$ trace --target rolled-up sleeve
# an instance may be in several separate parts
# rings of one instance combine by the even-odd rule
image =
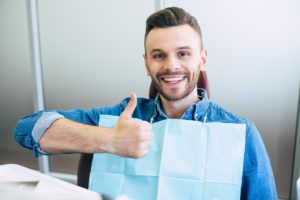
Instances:
[[[39,119],[43,112],[41,111],[40,111],[24,117],[17,122],[16,127],[14,133],[15,140],[21,145],[24,147],[31,149],[33,148],[33,147],[36,143],[33,138],[31,134],[33,128],[36,123],[37,120]]]
[[[261,137],[257,129],[254,124],[250,123],[247,128],[246,143],[243,174],[242,184],[241,199],[246,200],[259,200],[261,199],[276,200],[278,199],[277,195],[275,182],[269,158]]]
[[[59,119],[64,118],[64,116],[55,112],[43,112],[41,116],[37,121],[35,124],[31,133],[31,135],[34,141],[33,150],[36,157],[40,155],[40,154],[47,155],[49,153],[39,147],[39,142],[44,133],[55,121]]]
[[[32,133],[33,134],[31,134],[34,140],[34,141],[38,143],[40,140],[40,139],[46,130],[48,128],[57,120],[63,118],[64,118],[64,116],[55,112],[43,112],[41,116],[37,121],[33,128]]]

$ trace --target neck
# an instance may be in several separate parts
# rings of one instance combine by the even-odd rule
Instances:
[[[170,118],[177,119],[181,118],[181,117],[184,113],[190,106],[190,105],[199,101],[199,100],[197,92],[197,88],[195,88],[188,96],[184,98],[179,100],[173,101],[168,100],[161,96],[160,96],[163,108],[166,115]]]

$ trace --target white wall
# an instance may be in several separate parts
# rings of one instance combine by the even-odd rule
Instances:
[[[300,51],[300,11],[299,1],[293,0],[254,0],[249,2],[233,0],[226,1],[166,0],[166,6],[177,5],[186,8],[198,18],[203,30],[204,44],[209,53],[208,73],[211,86],[212,100],[237,113],[252,120],[260,130],[270,156],[280,198],[288,198],[291,173],[293,143],[296,118],[296,109],[299,91],[300,59],[298,55]],[[50,109],[56,108],[65,109],[76,107],[90,108],[90,107],[117,103],[132,91],[136,91],[141,96],[147,96],[149,81],[145,71],[142,57],[143,51],[143,40],[146,17],[153,12],[157,1],[117,0],[106,1],[88,0],[39,0],[41,37],[45,84],[46,107]],[[13,142],[12,131],[17,118],[32,111],[32,80],[30,64],[25,1],[13,0],[0,0],[0,109],[0,148],[21,148]]]
[[[299,88],[300,76],[300,11],[300,2],[293,0],[263,0],[241,1],[233,0],[221,1],[213,0],[209,1],[189,0],[182,1],[178,0],[166,0],[166,6],[180,6],[186,9],[196,16],[203,30],[204,45],[208,50],[209,59],[208,63],[208,74],[211,85],[212,100],[237,113],[252,120],[257,126],[261,133],[270,156],[277,186],[278,193],[281,198],[287,198],[291,179],[292,160]]]
[[[150,79],[146,76],[142,55],[144,51],[143,44],[143,40],[145,25],[145,20],[148,15],[154,11],[155,1],[142,1],[132,0],[120,1],[116,0],[106,1],[91,0],[87,1],[79,0],[69,0],[59,1],[45,0],[39,2],[40,14],[42,52],[44,67],[46,98],[46,103],[48,108],[59,108],[88,107],[118,103],[125,97],[129,96],[131,91],[136,91],[139,96],[147,96]]]
[[[0,112],[0,148],[21,148],[17,145],[12,136],[12,132],[15,126],[16,121],[22,116],[31,112],[33,108],[32,101],[32,80],[30,62],[28,34],[26,16],[26,7],[23,1],[0,0]]]

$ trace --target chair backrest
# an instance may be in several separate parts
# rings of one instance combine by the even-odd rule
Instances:
[[[88,189],[89,179],[91,167],[93,156],[93,154],[83,153],[82,153],[79,160],[77,171],[77,185],[84,188]]]
[[[77,185],[82,187],[84,188],[88,188],[89,180],[90,173],[92,160],[93,158],[93,154],[82,153],[80,158],[79,161],[77,171]],[[208,80],[207,75],[205,71],[201,71],[199,77],[198,83],[197,84],[198,88],[202,88],[206,90],[209,98],[210,96],[210,92]],[[149,97],[150,99],[154,99],[157,93],[157,91],[155,87],[151,81],[151,84],[149,90]]]

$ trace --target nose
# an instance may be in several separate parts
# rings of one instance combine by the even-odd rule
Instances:
[[[177,60],[176,56],[170,55],[165,59],[164,66],[165,69],[174,70],[180,68],[180,65],[178,59]]]

